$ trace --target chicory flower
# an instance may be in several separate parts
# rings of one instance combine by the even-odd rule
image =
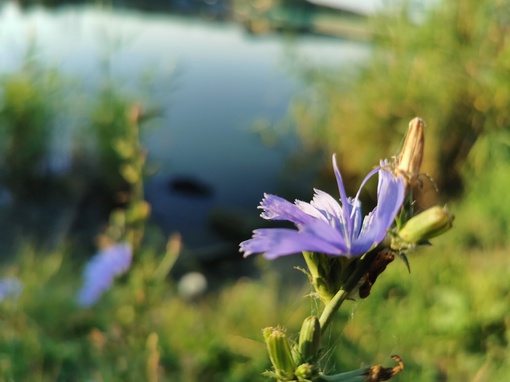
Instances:
[[[271,259],[305,251],[322,253],[333,256],[357,256],[365,253],[381,242],[384,238],[402,204],[405,193],[405,184],[403,178],[394,174],[386,161],[381,161],[381,165],[369,173],[363,181],[354,199],[347,197],[340,172],[336,163],[336,156],[333,154],[333,165],[340,195],[340,203],[328,193],[315,189],[315,195],[310,203],[297,200],[294,204],[278,196],[265,194],[260,206],[263,211],[261,217],[270,220],[286,220],[295,224],[298,230],[283,228],[254,229],[252,238],[239,244],[245,257],[254,253],[263,253],[266,258]],[[377,206],[364,218],[361,210],[360,192],[367,181],[377,173],[379,177],[377,192]]]
[[[23,290],[23,285],[20,280],[14,277],[6,277],[0,281],[0,301],[3,301],[7,299],[17,299],[21,294]]]
[[[89,307],[96,303],[104,292],[110,288],[113,282],[114,278],[126,272],[129,268],[131,264],[132,254],[132,249],[130,245],[124,243],[113,245],[97,253],[86,265],[83,275],[84,283],[78,294],[77,300],[79,305],[83,307]]]

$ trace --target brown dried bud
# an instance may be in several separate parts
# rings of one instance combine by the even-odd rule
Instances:
[[[368,298],[372,287],[379,275],[386,269],[387,265],[391,263],[394,260],[395,256],[392,251],[388,250],[381,250],[377,255],[370,265],[368,270],[365,276],[363,284],[360,287],[358,292],[361,299]]]
[[[392,355],[391,357],[397,364],[396,366],[392,367],[385,368],[380,365],[376,365],[369,368],[365,382],[377,382],[386,381],[390,379],[404,370],[404,363],[402,359],[397,355]]]
[[[424,149],[424,133],[425,123],[421,118],[417,117],[410,121],[408,130],[402,149],[395,162],[395,168],[398,174],[403,175],[405,181],[407,186],[413,185],[416,181],[419,174],[422,162]]]

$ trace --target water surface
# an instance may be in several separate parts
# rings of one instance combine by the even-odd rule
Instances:
[[[146,194],[153,207],[153,217],[167,233],[174,231],[182,232],[186,245],[196,247],[218,243],[221,239],[208,229],[208,215],[218,208],[244,211],[258,215],[256,207],[264,192],[278,193],[278,180],[288,153],[266,146],[253,131],[253,121],[261,119],[271,124],[286,118],[292,98],[306,91],[306,86],[287,69],[296,62],[286,52],[291,50],[300,57],[317,65],[333,66],[354,65],[365,57],[369,47],[364,43],[322,36],[300,35],[289,38],[282,34],[272,33],[261,36],[250,35],[239,25],[233,22],[215,22],[181,16],[101,9],[89,6],[60,8],[52,10],[36,8],[23,12],[13,3],[8,3],[0,10],[0,72],[14,71],[20,65],[31,40],[35,42],[38,58],[49,65],[55,65],[64,73],[80,78],[90,89],[94,89],[104,75],[104,63],[108,62],[111,75],[125,90],[139,87],[140,78],[148,73],[152,77],[150,102],[163,108],[162,118],[144,136],[144,143],[149,150],[149,161],[158,164],[159,172],[147,182]],[[174,176],[184,176],[210,187],[210,195],[189,195],[173,192],[169,186]]]

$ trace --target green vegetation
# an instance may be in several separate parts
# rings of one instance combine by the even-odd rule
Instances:
[[[442,381],[501,381],[510,374],[510,291],[508,240],[510,205],[505,201],[510,184],[509,85],[510,48],[505,1],[445,1],[416,25],[404,17],[386,15],[373,20],[377,38],[369,61],[351,73],[304,71],[314,92],[295,104],[294,111],[307,153],[319,151],[337,152],[347,178],[357,178],[394,147],[395,154],[406,123],[416,114],[427,121],[425,169],[438,183],[442,196],[454,196],[455,228],[428,248],[407,255],[412,273],[398,258],[380,275],[367,300],[346,302],[324,337],[330,350],[320,356],[325,371],[344,371],[374,364],[391,365],[390,354],[401,355],[406,369],[393,380],[425,382]],[[281,274],[277,264],[258,259],[262,276],[257,279],[234,279],[190,301],[178,293],[178,274],[171,269],[176,253],[165,249],[166,239],[160,237],[156,227],[146,226],[148,207],[143,201],[144,152],[140,147],[133,98],[109,88],[102,92],[98,103],[88,111],[87,127],[76,137],[98,136],[101,168],[110,170],[98,177],[108,183],[106,194],[111,200],[120,191],[128,194],[112,216],[106,236],[113,241],[125,233],[138,247],[133,267],[92,308],[79,308],[75,302],[83,264],[84,249],[64,241],[49,252],[22,236],[23,245],[1,256],[12,259],[1,266],[0,277],[17,276],[25,287],[19,299],[7,298],[0,302],[0,379],[7,381],[217,381],[228,382],[264,380],[261,373],[270,367],[260,328],[284,324],[290,333],[298,333],[303,318],[317,311],[317,302],[308,296],[307,278],[297,270]],[[32,198],[33,184],[44,176],[39,172],[47,154],[57,109],[54,95],[62,90],[63,79],[53,72],[27,65],[18,72],[1,78],[2,97],[0,111],[0,177],[18,199]],[[88,181],[73,179],[67,183],[70,195]],[[79,149],[71,167],[87,163]],[[297,289],[289,277],[306,287]]]
[[[13,264],[3,270],[3,274],[17,275],[26,287],[18,301],[4,300],[1,305],[0,360],[2,379],[6,381],[30,380],[37,381],[141,381],[202,381],[250,381],[263,380],[260,373],[270,367],[261,332],[262,327],[284,322],[290,333],[297,333],[302,319],[310,313],[306,303],[312,311],[316,303],[309,297],[304,297],[307,291],[288,287],[271,264],[266,264],[265,276],[258,280],[243,279],[224,286],[193,302],[180,297],[174,282],[155,277],[164,251],[146,247],[139,255],[137,263],[93,308],[79,309],[74,302],[79,286],[79,266],[68,250],[45,254],[26,248]],[[402,261],[395,261],[377,281],[369,299],[346,303],[325,338],[334,349],[321,356],[327,370],[349,370],[375,363],[391,364],[390,354],[399,354],[405,361],[405,371],[394,380],[432,381],[443,380],[500,380],[510,371],[508,342],[510,307],[507,270],[510,264],[506,251],[460,250],[444,241],[410,256],[411,275]],[[306,283],[305,276],[296,270],[292,276]]]
[[[373,19],[375,38],[373,50],[365,62],[347,73],[343,67],[337,72],[303,70],[303,76],[309,80],[313,90],[294,105],[294,111],[301,135],[308,148],[324,148],[345,158],[343,171],[357,177],[380,158],[385,156],[388,146],[397,151],[400,137],[408,121],[417,114],[427,121],[427,145],[424,168],[437,182],[441,191],[450,196],[459,196],[462,190],[462,170],[473,147],[479,138],[507,130],[510,122],[507,106],[510,102],[510,93],[508,89],[510,43],[506,37],[508,30],[505,1],[468,1],[464,2],[444,1],[424,15],[419,23],[412,22],[405,7],[400,14],[390,14]]]
[[[2,91],[2,103],[0,109],[0,175],[2,184],[7,185],[17,197],[22,199],[28,197],[28,193],[35,188],[45,189],[44,184],[47,180],[46,167],[46,161],[50,148],[50,138],[54,132],[55,120],[54,116],[57,109],[57,101],[62,95],[57,93],[61,88],[61,79],[56,71],[41,68],[29,55],[19,72],[0,77],[0,87]]]

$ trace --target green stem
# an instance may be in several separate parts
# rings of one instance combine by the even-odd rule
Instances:
[[[129,110],[128,121],[128,133],[129,141],[132,146],[134,154],[130,159],[132,167],[133,167],[138,175],[137,181],[132,185],[130,205],[130,208],[136,207],[144,202],[144,178],[145,156],[144,150],[141,143],[140,130],[140,116],[141,110],[139,105],[133,104]],[[130,232],[128,233],[131,237],[131,242],[133,246],[133,251],[135,252],[139,249],[144,233],[146,218],[141,219],[137,218],[134,222],[130,222],[129,227]]]
[[[344,289],[340,289],[331,300],[325,307],[319,319],[320,324],[321,328],[321,332],[323,333],[330,322],[334,315],[340,307],[343,302],[348,296],[348,292]]]
[[[331,321],[333,317],[347,297],[348,297],[353,290],[367,271],[370,265],[375,258],[379,250],[378,247],[362,256],[359,260],[353,272],[343,285],[333,297],[329,303],[325,307],[319,319],[322,334],[324,332]]]

